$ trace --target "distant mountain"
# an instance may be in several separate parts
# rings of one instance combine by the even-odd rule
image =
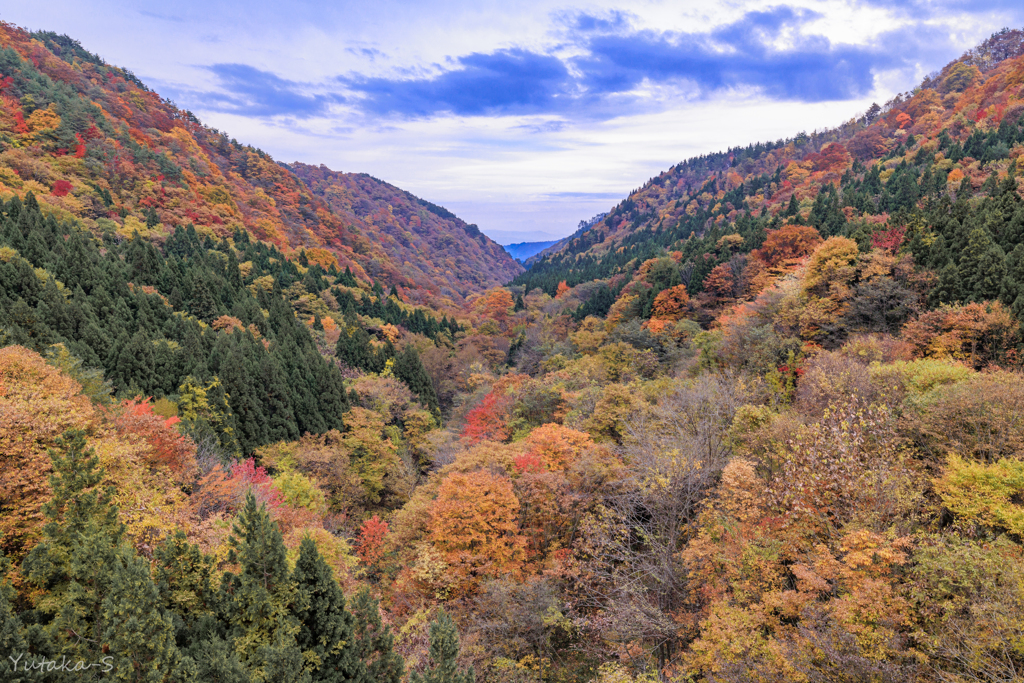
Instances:
[[[191,112],[183,111],[147,87],[131,71],[109,65],[69,37],[47,32],[32,33],[0,22],[0,197],[35,195],[46,213],[62,220],[78,219],[95,234],[127,239],[136,233],[161,245],[177,226],[193,224],[200,235],[231,239],[239,229],[280,249],[289,259],[306,249],[308,257],[327,267],[349,268],[358,280],[402,286],[409,301],[459,305],[466,295],[500,284],[522,270],[500,247],[448,212],[369,177],[355,179],[336,174],[338,188],[325,187],[319,171],[304,170],[304,175],[319,182],[315,192],[294,172],[259,149],[240,143],[223,132],[203,125]]]
[[[580,235],[599,223],[604,217],[608,215],[607,212],[602,212],[587,220],[581,220],[575,232],[568,236],[551,243],[546,247],[531,255],[524,261],[524,265],[528,268],[549,254],[553,254],[559,252],[567,244]]]
[[[479,231],[476,225],[466,223],[449,211],[366,174],[334,172],[322,164],[318,167],[297,162],[286,166],[348,226],[348,231],[357,233],[355,244],[364,249],[382,248],[390,261],[371,265],[372,270],[378,269],[388,282],[408,283],[409,287],[428,290],[448,298],[459,299],[468,294],[503,284],[522,272],[522,268],[496,243]]]
[[[524,261],[535,254],[557,243],[558,239],[553,241],[533,242],[523,242],[514,244],[504,245],[504,249],[513,258],[520,261]]]

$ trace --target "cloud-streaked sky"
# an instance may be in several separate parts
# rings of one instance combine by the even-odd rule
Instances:
[[[1024,27],[1024,4],[1017,0],[800,0],[772,4],[742,0],[609,1],[379,0],[372,2],[169,0],[157,6],[122,0],[53,0],[0,7],[0,19],[25,27],[66,33],[111,63],[131,69],[152,88],[238,140],[262,148],[281,161],[297,160],[351,172],[366,172],[452,210],[502,243],[558,238],[572,232],[579,221],[609,208],[653,175],[690,156],[836,125],[906,89],[1003,26]]]

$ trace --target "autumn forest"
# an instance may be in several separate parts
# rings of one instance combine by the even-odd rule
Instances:
[[[597,219],[521,264],[485,234],[447,209],[368,175],[284,162],[207,125],[69,37],[0,23],[0,672],[3,681],[330,682],[342,683],[943,682],[1024,681],[1024,167],[1024,32],[1004,29],[901,95],[839,126],[672,163]]]

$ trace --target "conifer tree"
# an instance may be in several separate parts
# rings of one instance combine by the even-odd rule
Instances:
[[[144,559],[135,556],[129,547],[122,545],[118,550],[119,561],[114,564],[108,593],[101,606],[102,620],[105,626],[101,640],[104,653],[108,650],[113,657],[111,663],[114,667],[110,674],[118,680],[129,681],[176,681],[189,674],[193,664],[184,661],[176,645],[172,617],[160,606],[159,593],[149,573],[149,563]]]
[[[301,624],[296,639],[297,643],[303,654],[304,666],[315,682],[334,683],[348,683],[364,675],[365,665],[359,660],[354,637],[354,617],[346,608],[344,595],[333,577],[331,569],[320,554],[313,540],[307,536],[302,541],[297,562],[292,577],[296,587],[296,597],[292,612]]]
[[[966,299],[977,301],[995,299],[999,298],[1005,272],[1005,253],[993,240],[990,234],[984,228],[976,228],[970,233],[966,249],[960,259],[960,277]]]
[[[180,641],[188,643],[193,626],[202,618],[216,614],[216,593],[211,583],[213,559],[201,552],[198,546],[188,543],[184,531],[178,529],[174,534],[166,539],[155,550],[155,580],[162,604],[173,616]]]
[[[16,683],[26,683],[30,680],[27,670],[23,676],[19,665],[24,658],[31,656],[24,632],[24,627],[19,617],[15,614],[13,603],[15,592],[7,578],[7,574],[9,562],[4,556],[0,554],[0,653],[4,657],[0,664],[0,680]]]
[[[796,197],[795,192],[791,197],[791,199],[785,213],[786,216],[796,216],[799,211],[799,206]]]
[[[309,675],[302,671],[302,653],[295,639],[301,626],[289,610],[295,599],[295,589],[287,566],[286,551],[280,530],[270,517],[265,505],[259,504],[250,490],[229,539],[230,548],[229,561],[239,563],[241,574],[225,573],[221,588],[223,617],[228,624],[228,634],[239,660],[248,669],[251,680],[260,683],[298,683],[311,681]]]
[[[358,656],[365,666],[353,683],[400,683],[404,673],[404,663],[402,657],[393,651],[393,637],[388,626],[382,623],[377,600],[373,598],[368,589],[364,588],[356,594],[352,604],[352,612],[355,618],[355,639]]]
[[[91,655],[91,644],[99,642],[102,632],[100,607],[109,587],[124,529],[110,500],[112,490],[97,488],[102,478],[99,462],[92,449],[86,449],[85,431],[69,430],[55,442],[64,455],[54,449],[50,451],[54,474],[49,478],[54,497],[42,508],[47,519],[44,529],[44,538],[26,557],[22,564],[22,572],[31,583],[45,589],[47,593],[36,603],[36,611],[59,647],[70,655]]]
[[[103,478],[98,459],[91,448],[87,450],[84,430],[70,430],[56,441],[65,454],[50,450],[54,473],[50,478],[54,498],[43,507],[47,520],[43,540],[25,558],[21,569],[31,583],[46,591],[36,604],[34,620],[42,622],[44,634],[67,658],[95,662],[108,655],[118,679],[129,681],[178,681],[189,673],[176,646],[171,618],[159,605],[158,592],[149,573],[148,562],[134,556],[132,549],[123,542],[124,529],[110,500],[111,490],[96,488]]]
[[[429,631],[429,655],[432,665],[423,676],[414,671],[410,679],[410,683],[475,683],[475,674],[472,667],[464,672],[459,672],[457,668],[457,660],[459,652],[458,632],[456,626],[447,613],[442,609],[439,616],[431,624]]]
[[[963,300],[963,292],[960,277],[959,270],[953,261],[949,260],[939,273],[939,278],[937,284],[928,294],[928,302],[930,306],[936,306],[942,304],[954,303]]]
[[[414,346],[408,343],[396,357],[393,369],[394,374],[406,384],[412,392],[418,396],[423,404],[434,414],[439,414],[439,406],[432,380],[423,365],[419,355]]]

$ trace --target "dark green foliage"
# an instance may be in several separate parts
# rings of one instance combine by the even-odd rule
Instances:
[[[960,258],[960,277],[962,285],[972,301],[990,300],[999,298],[1005,272],[1005,253],[994,241],[989,233],[982,228],[977,228],[970,232],[967,246]]]
[[[125,681],[176,681],[192,667],[191,661],[184,661],[176,645],[173,617],[160,607],[159,593],[149,573],[149,563],[144,558],[136,557],[129,547],[121,546],[119,562],[115,563],[108,593],[101,606],[104,625],[101,641],[113,657],[114,668],[110,675]]]
[[[22,622],[15,612],[13,602],[16,594],[7,577],[9,563],[4,556],[0,554],[0,652],[5,655],[0,664],[0,679],[14,683],[21,683],[31,680],[31,676],[22,674],[19,664],[32,656],[29,650]]]
[[[281,287],[298,279],[298,270],[273,247],[251,242],[244,233],[235,233],[235,245],[200,238],[192,225],[176,228],[160,251],[139,236],[121,244],[101,242],[76,227],[43,217],[31,193],[23,204],[17,197],[0,206],[0,245],[18,249],[18,255],[0,263],[0,326],[2,343],[20,343],[43,353],[58,342],[81,361],[82,373],[101,368],[118,396],[174,396],[190,375],[203,386],[219,374],[229,410],[224,412],[235,437],[221,447],[232,454],[236,442],[246,453],[270,441],[297,438],[299,434],[341,428],[348,397],[339,370],[320,355],[309,331],[297,320],[279,287],[255,297],[247,287],[255,278],[270,274]],[[229,334],[202,326],[229,312],[264,338],[259,341],[245,329]],[[240,275],[237,252],[256,265],[246,282]],[[310,282],[322,281],[322,269],[314,265],[306,275],[317,274]],[[141,286],[155,287],[158,294],[147,294]],[[317,400],[326,391],[327,401]],[[421,312],[416,321],[426,321]]]
[[[123,542],[123,525],[119,522],[117,508],[110,503],[110,491],[96,489],[102,478],[97,457],[86,446],[84,431],[67,431],[56,443],[63,452],[50,451],[54,472],[50,479],[54,497],[43,507],[47,519],[43,539],[24,559],[21,570],[31,584],[45,591],[32,616],[43,634],[61,654],[71,659],[98,662],[108,655],[116,677],[128,681],[152,681],[175,680],[187,674],[188,662],[183,660],[175,642],[173,621],[160,604],[158,591],[150,576],[148,562],[135,556],[133,550]],[[91,669],[87,676],[100,677],[100,669]]]
[[[420,357],[414,346],[409,344],[396,356],[393,371],[396,377],[406,383],[411,391],[418,396],[421,402],[435,415],[439,415],[439,406],[431,378],[422,364]]]
[[[252,680],[269,683],[310,681],[310,677],[302,668],[302,653],[295,639],[301,626],[290,610],[297,594],[287,566],[285,546],[280,531],[270,517],[264,505],[257,503],[253,493],[249,492],[229,540],[232,548],[229,559],[240,564],[241,574],[225,573],[221,588],[221,602],[222,618],[228,627],[227,632],[238,659],[249,672]]]
[[[918,307],[918,295],[888,277],[881,277],[858,285],[855,290],[855,294],[846,316],[850,329],[867,332],[883,332],[895,335],[904,323],[914,314]]]
[[[297,592],[292,612],[301,624],[296,641],[304,656],[304,667],[311,675],[313,681],[329,683],[346,683],[364,676],[365,666],[358,656],[354,635],[355,628],[354,617],[346,608],[344,595],[334,578],[330,568],[319,553],[312,539],[306,536],[302,541],[296,566],[292,576]]]
[[[955,303],[963,300],[963,290],[958,269],[951,259],[939,272],[939,279],[936,285],[929,293],[929,305],[933,306]]]
[[[352,683],[400,683],[404,674],[404,663],[402,657],[393,651],[393,637],[388,626],[382,624],[377,600],[364,588],[358,592],[352,602],[351,610],[355,619],[355,640],[357,654],[366,667],[356,679]]]
[[[187,542],[185,534],[180,528],[155,549],[155,580],[162,606],[169,611],[175,624],[178,643],[183,646],[191,642],[198,621],[215,613],[217,609],[216,592],[211,584],[213,560],[201,552],[198,547]]]
[[[438,617],[431,624],[429,631],[429,654],[432,666],[422,675],[415,671],[410,678],[410,683],[475,683],[475,675],[472,668],[460,673],[457,668],[457,660],[459,652],[459,645],[457,628],[447,613],[442,609]]]

